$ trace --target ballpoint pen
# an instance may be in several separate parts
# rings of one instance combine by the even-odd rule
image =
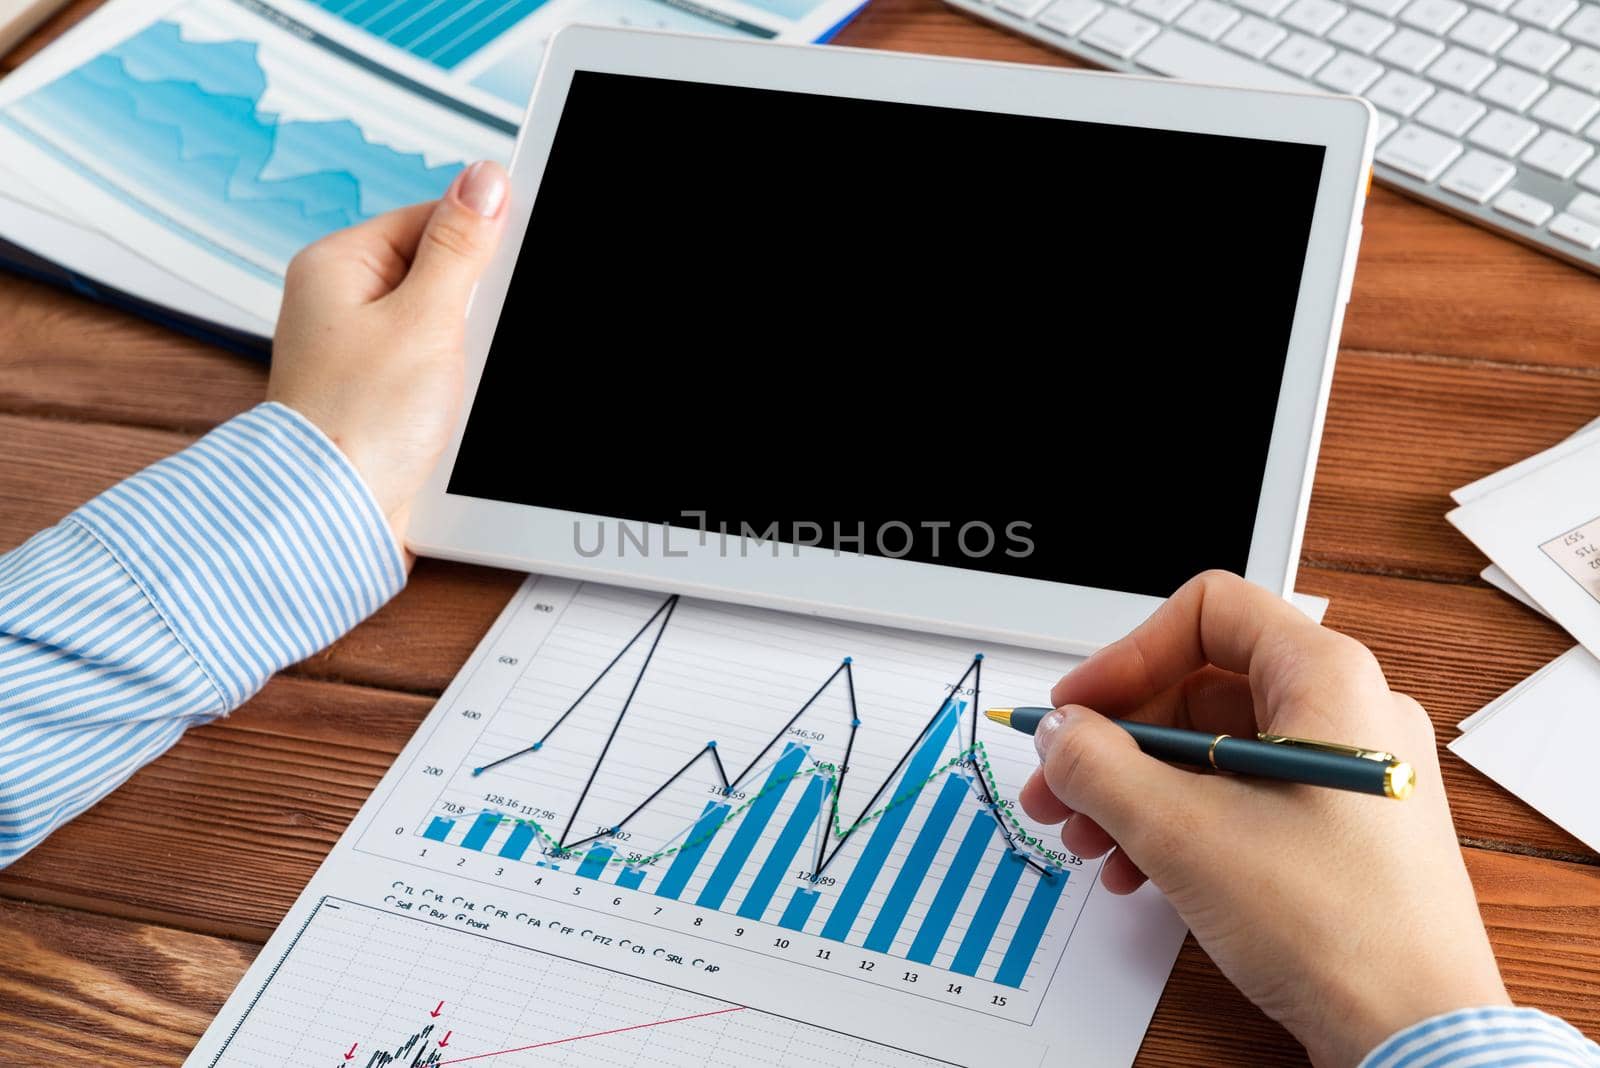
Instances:
[[[1410,796],[1416,783],[1413,766],[1390,753],[1346,745],[1260,733],[1253,740],[1114,718],[1114,722],[1132,735],[1143,752],[1164,761],[1259,777],[1405,799]],[[1024,733],[1033,734],[1039,722],[1053,710],[1047,707],[989,708],[986,718]]]

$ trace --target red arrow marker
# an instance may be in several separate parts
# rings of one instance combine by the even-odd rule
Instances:
[[[453,1031],[447,1031],[446,1036],[438,1042],[439,1048],[444,1048],[448,1046],[449,1040],[453,1033]]]
[[[435,1018],[440,1016],[445,1002],[441,1000],[435,1010],[434,1009],[429,1015]]]
[[[348,1061],[353,1059],[357,1049],[358,1043],[353,1043],[349,1051],[344,1055],[344,1059]]]

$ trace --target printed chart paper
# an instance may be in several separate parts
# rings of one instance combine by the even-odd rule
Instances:
[[[1592,653],[1600,656],[1600,435],[1588,434],[1557,446],[1558,457],[1532,466],[1527,473],[1473,498],[1450,513],[1447,518],[1482,550],[1518,588]]]
[[[481,157],[507,162],[549,38],[561,26],[574,22],[797,42],[822,39],[859,7],[858,0],[251,0],[113,0],[0,84],[0,194],[127,248],[151,268],[202,288],[238,313],[212,316],[233,326],[275,322],[285,267],[297,250],[327,234],[399,206],[439,197],[462,166]],[[36,225],[31,234],[6,234],[45,259],[61,262],[86,240],[49,234]],[[95,280],[137,295],[152,290],[137,262],[94,272]]]
[[[1053,655],[589,584],[530,577],[363,808],[186,1063],[197,1068],[470,1063],[505,1068],[554,1063],[608,1065],[1116,1065],[1132,1061],[1184,936],[1183,924],[1153,888],[1120,899],[1097,887],[1098,864],[1065,854],[1051,831],[1029,824],[1014,799],[1035,762],[1030,739],[983,720],[982,706],[1037,702],[1072,661]]]

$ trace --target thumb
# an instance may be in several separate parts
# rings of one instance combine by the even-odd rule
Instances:
[[[491,161],[479,161],[461,171],[442,198],[437,202],[420,238],[407,277],[396,292],[428,309],[456,315],[464,314],[469,296],[497,247],[504,221],[509,185],[505,169]]]
[[[1083,706],[1066,706],[1047,715],[1034,733],[1044,777],[1052,792],[1068,807],[1091,818],[1105,830],[1140,868],[1147,871],[1175,846],[1171,816],[1183,810],[1185,791],[1194,789],[1194,778],[1143,753],[1131,735],[1107,718]]]

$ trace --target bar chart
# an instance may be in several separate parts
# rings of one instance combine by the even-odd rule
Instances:
[[[442,0],[315,0],[318,6],[394,46],[445,69],[451,69],[535,12],[547,0],[465,0],[459,3]]]
[[[864,646],[837,657],[794,657],[792,640],[777,672],[773,642],[753,638],[737,609],[583,587],[534,655],[515,664],[517,678],[495,712],[465,708],[482,729],[454,772],[435,767],[446,782],[411,833],[449,857],[475,853],[498,879],[549,873],[632,892],[655,903],[654,921],[696,924],[701,909],[772,928],[779,949],[789,933],[815,940],[825,960],[829,943],[919,966],[883,972],[922,979],[921,967],[947,973],[944,988],[959,990],[962,976],[1018,991],[1035,984],[1052,964],[1090,881],[1079,859],[1048,848],[1007,801],[1028,762],[1012,737],[979,736],[978,706],[992,691],[1012,692],[1019,680],[975,650],[933,665],[910,664],[902,650]]]
[[[735,606],[541,579],[542,596],[525,605],[468,688],[448,698],[443,724],[406,771],[408,804],[365,835],[371,851],[567,907],[593,909],[661,932],[769,958],[774,967],[800,967],[1017,1022],[1033,1018],[1094,884],[1094,865],[1065,853],[1047,829],[1030,825],[1013,800],[1037,762],[1030,740],[982,720],[982,706],[1036,700],[1060,675],[1049,657]]]

